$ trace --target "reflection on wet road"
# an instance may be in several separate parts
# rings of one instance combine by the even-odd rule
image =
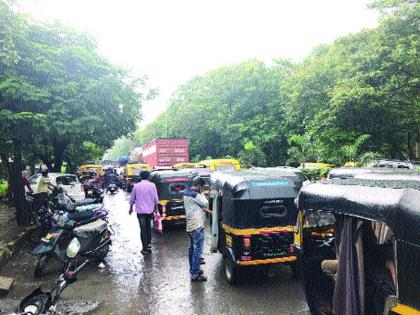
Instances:
[[[110,211],[110,220],[115,231],[112,248],[106,259],[106,267],[102,271],[96,266],[92,266],[81,273],[80,280],[66,290],[62,295],[67,311],[78,313],[95,309],[89,314],[267,314],[309,314],[300,283],[292,277],[288,267],[278,266],[270,271],[268,275],[255,274],[239,286],[231,287],[225,281],[222,269],[221,254],[210,254],[209,249],[210,240],[207,236],[204,254],[206,262],[203,268],[208,278],[207,283],[191,283],[188,274],[187,248],[188,238],[183,226],[166,230],[163,235],[153,234],[152,254],[145,256],[140,254],[141,247],[137,217],[128,215],[128,203],[129,195],[122,191],[117,194],[106,197],[105,204]],[[23,254],[15,264],[10,264],[2,274],[15,274],[16,282],[15,289],[9,294],[12,299],[19,299],[30,291],[35,285],[32,274],[33,263],[29,254]],[[50,283],[54,276],[45,279],[44,283]]]

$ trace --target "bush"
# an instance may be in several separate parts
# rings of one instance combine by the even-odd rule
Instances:
[[[332,168],[313,168],[309,169],[302,169],[302,172],[312,181],[324,179],[326,178],[331,169]]]
[[[0,182],[0,199],[5,198],[6,196],[7,187],[8,187],[7,181],[4,181]]]

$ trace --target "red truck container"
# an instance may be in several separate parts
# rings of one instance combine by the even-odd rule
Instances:
[[[177,163],[189,162],[189,139],[178,139],[162,138],[158,138],[153,140],[146,144],[142,148],[142,153],[143,161],[153,166],[171,166]]]

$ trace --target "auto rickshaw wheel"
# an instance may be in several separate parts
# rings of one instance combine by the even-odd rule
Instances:
[[[238,281],[238,275],[239,271],[238,268],[232,260],[231,258],[225,256],[224,259],[224,270],[226,279],[229,284],[232,285],[236,284]]]
[[[294,278],[296,279],[300,277],[300,268],[299,263],[295,262],[297,263],[294,263],[290,264],[291,269],[293,277]]]

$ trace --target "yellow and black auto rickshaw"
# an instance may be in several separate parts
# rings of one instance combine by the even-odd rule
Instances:
[[[131,192],[135,183],[139,181],[140,181],[140,172],[144,170],[151,170],[151,166],[148,164],[141,164],[138,163],[134,164],[127,164],[125,168],[124,177],[126,185],[125,184],[127,192]]]
[[[152,171],[150,175],[150,180],[155,183],[160,201],[159,210],[161,217],[163,228],[169,224],[185,223],[186,218],[183,198],[183,194],[185,190],[191,187],[193,178],[197,174],[189,172],[165,170],[163,171]]]
[[[347,315],[370,314],[393,314],[416,315],[420,314],[420,172],[374,172],[364,169],[335,172],[337,178],[311,184],[303,188],[298,196],[299,222],[296,229],[296,244],[301,250],[301,259],[304,288],[308,305],[312,314],[342,314]]]
[[[240,164],[240,162],[234,159],[212,159],[208,160],[203,160],[198,163],[197,164],[207,168],[209,168],[214,171],[220,171],[235,170],[239,170],[241,169]]]
[[[225,172],[214,172],[210,178],[212,202],[212,237],[211,250],[214,252],[218,251],[223,255],[225,275],[228,283],[233,284],[237,281],[241,271],[250,266],[284,263],[291,265],[293,273],[297,273],[297,253],[294,246],[294,226],[296,222],[298,212],[294,202],[303,183],[305,177],[298,169],[278,169],[274,168],[266,169],[259,169]]]
[[[173,169],[175,170],[188,169],[195,168],[197,167],[197,163],[189,162],[180,162],[182,163],[177,163],[172,166]]]
[[[98,164],[91,163],[88,163],[80,165],[79,169],[81,173],[88,172],[95,172],[97,175],[102,176],[104,175],[104,170],[102,165]]]

